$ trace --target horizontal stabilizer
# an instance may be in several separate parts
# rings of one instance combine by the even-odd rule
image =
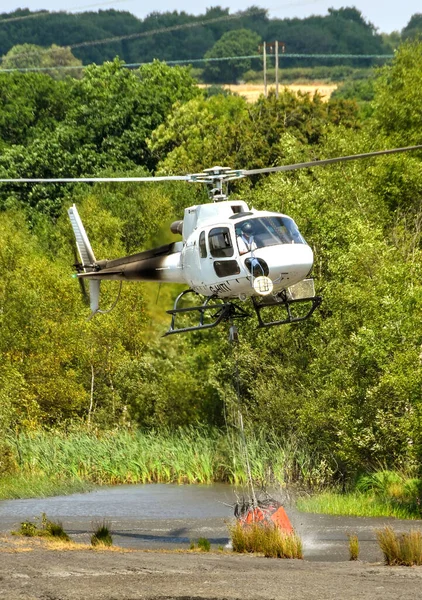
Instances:
[[[69,216],[75,236],[78,250],[84,272],[89,272],[93,270],[96,263],[96,260],[86,232],[81,220],[79,214],[75,205],[73,205],[68,211]]]

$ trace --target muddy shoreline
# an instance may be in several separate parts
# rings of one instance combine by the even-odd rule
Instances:
[[[304,560],[284,560],[245,555],[236,555],[224,548],[228,540],[227,523],[234,519],[231,507],[234,492],[227,486],[177,486],[157,484],[153,486],[123,486],[102,489],[86,494],[40,499],[6,501],[0,502],[0,600],[95,600],[176,599],[301,600],[305,599],[320,600],[420,600],[422,596],[422,567],[386,567],[375,539],[375,530],[388,524],[398,531],[422,528],[422,522],[320,515],[297,512],[294,507],[286,504],[287,513],[304,544]],[[61,522],[74,543],[70,546],[51,544],[39,539],[11,536],[23,520],[39,517],[42,511],[51,519]],[[93,522],[106,518],[110,523],[115,547],[107,551],[94,550],[89,545]],[[361,562],[349,563],[347,533],[355,533],[359,537]],[[212,553],[193,553],[188,551],[191,542],[205,536],[211,543]]]
[[[0,540],[0,597],[5,600],[108,600],[163,599],[177,598],[181,600],[196,599],[301,600],[309,598],[315,600],[371,600],[375,599],[394,600],[421,600],[422,568],[387,567],[379,563],[349,562],[311,562],[304,560],[281,560],[250,556],[241,556],[228,553],[199,553],[118,549],[111,551],[100,551],[88,549],[58,549],[43,542],[3,536]]]

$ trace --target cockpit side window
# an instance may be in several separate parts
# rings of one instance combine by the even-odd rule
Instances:
[[[232,257],[234,252],[229,229],[225,227],[217,227],[210,230],[208,239],[209,241],[210,252],[213,258],[218,258]]]
[[[205,232],[203,231],[200,233],[199,240],[200,258],[205,258],[207,257],[207,253],[205,236]]]

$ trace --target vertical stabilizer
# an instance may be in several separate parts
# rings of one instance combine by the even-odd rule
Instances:
[[[86,273],[94,271],[96,266],[96,259],[84,227],[76,207],[74,204],[68,211],[69,216],[76,239],[76,243],[83,270]],[[99,310],[100,288],[100,280],[90,280],[89,283],[91,319]]]
[[[81,220],[79,214],[75,205],[73,205],[68,211],[69,216],[75,236],[78,250],[84,272],[89,272],[95,269],[96,260],[86,232]]]

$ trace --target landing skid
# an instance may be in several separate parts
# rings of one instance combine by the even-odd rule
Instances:
[[[248,318],[250,315],[244,309],[232,302],[224,302],[218,303],[218,296],[207,297],[201,305],[179,308],[178,306],[182,298],[188,294],[194,294],[198,296],[193,290],[189,289],[184,291],[177,296],[172,310],[167,311],[168,314],[172,315],[170,327],[163,337],[178,333],[182,333],[208,329],[215,327],[224,321],[230,321],[241,318]],[[194,313],[195,311],[199,313],[199,321],[197,325],[185,327],[177,327],[176,322],[177,316],[189,313]],[[213,321],[207,323],[203,322],[206,316]]]
[[[189,294],[199,297],[197,293],[190,289],[180,293],[175,300],[173,308],[166,312],[172,316],[169,329],[163,337],[174,334],[210,329],[217,326],[222,322],[251,317],[251,315],[241,307],[232,301],[224,301],[216,296],[207,297],[202,304],[188,307],[180,307],[181,300]],[[289,298],[284,291],[274,296],[259,299],[252,297],[252,303],[258,319],[258,326],[261,328],[300,322],[309,318],[322,302],[321,296],[314,296],[307,298]],[[281,308],[287,312],[285,318],[276,320],[264,320],[262,310],[274,307]],[[196,313],[200,316],[197,324],[183,327],[177,326],[177,318],[183,315]],[[292,313],[292,305],[310,303],[309,309],[305,314],[296,315]],[[206,318],[210,322],[205,322]]]
[[[284,290],[275,296],[268,297],[268,296],[258,300],[258,299],[252,296],[252,302],[258,319],[259,327],[261,328],[300,322],[309,318],[313,313],[322,303],[322,298],[319,296],[314,296],[307,298],[288,298],[286,292]],[[286,314],[285,318],[277,320],[265,321],[261,313],[263,309],[273,308],[271,307],[279,307],[285,310]],[[295,305],[307,304],[311,303],[309,309],[306,313],[299,315],[294,315],[291,308]]]

